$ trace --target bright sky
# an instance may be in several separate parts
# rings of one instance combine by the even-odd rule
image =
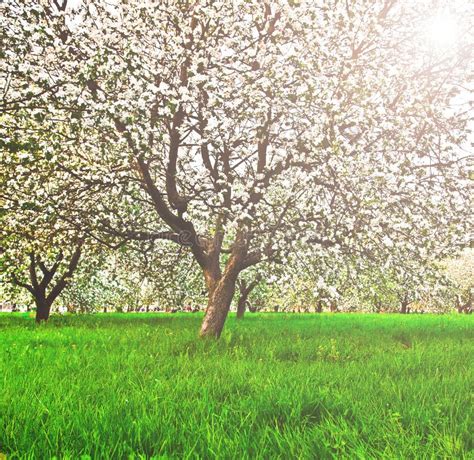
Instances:
[[[463,17],[473,14],[472,7],[474,0],[446,0],[437,12],[435,12],[432,18],[428,20],[425,35],[426,40],[435,53],[448,53],[455,48],[466,33],[472,36],[474,24],[467,30],[461,30],[459,14],[454,15],[451,8],[456,7],[457,13],[464,11]],[[458,96],[454,102],[462,105],[474,100],[474,82],[469,89],[467,87],[465,93]],[[474,148],[473,142],[474,144],[474,120],[470,127],[473,132],[470,137],[466,147],[468,149]],[[68,9],[72,9],[81,4],[83,0],[68,0]],[[105,2],[113,7],[119,0],[105,0]],[[77,26],[77,22],[73,20],[73,26]],[[407,0],[411,2],[416,0]]]

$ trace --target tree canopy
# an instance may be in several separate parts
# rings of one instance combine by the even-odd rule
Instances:
[[[469,171],[472,155],[465,151],[472,110],[469,99],[458,100],[472,77],[472,33],[463,3],[453,3],[463,32],[453,49],[433,49],[425,35],[436,1],[362,1],[257,0],[221,1],[60,1],[6,0],[1,4],[3,93],[1,102],[2,166],[18,161],[26,180],[17,184],[16,172],[7,173],[5,199],[9,204],[28,189],[30,206],[44,203],[43,214],[111,249],[132,241],[145,244],[163,239],[171,252],[178,246],[188,250],[203,272],[209,300],[200,335],[220,336],[241,273],[259,263],[288,261],[299,248],[311,249],[313,261],[365,258],[379,260],[392,252],[426,264],[454,252],[472,239],[472,178]],[[21,220],[21,214],[6,207],[8,218]],[[43,175],[54,178],[54,186],[45,188]]]

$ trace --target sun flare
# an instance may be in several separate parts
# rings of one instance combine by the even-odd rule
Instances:
[[[427,38],[433,47],[444,50],[455,46],[459,38],[459,27],[458,22],[454,16],[447,12],[439,12],[436,16],[431,19],[428,25],[427,32]]]

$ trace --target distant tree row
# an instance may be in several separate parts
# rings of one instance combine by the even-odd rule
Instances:
[[[261,265],[258,270],[250,270],[239,280],[232,308],[241,319],[247,311],[286,312],[329,312],[424,313],[473,312],[474,276],[474,250],[465,250],[459,258],[451,259],[432,267],[397,266],[397,268],[372,264],[356,267],[349,264],[337,266],[334,260],[319,261],[311,265],[309,257],[283,266]],[[160,270],[154,271],[140,253],[132,253],[129,248],[101,254],[98,258],[86,258],[75,273],[72,281],[61,293],[55,304],[55,310],[64,313],[129,312],[179,311],[192,312],[205,310],[206,289],[198,268],[189,255],[184,254],[169,261],[173,266],[163,267],[164,254],[155,249],[155,256],[160,253],[159,260],[153,260],[152,267]],[[27,295],[18,283],[9,283],[8,274],[1,276],[0,297],[4,302],[0,305],[4,310],[23,311],[34,308],[33,297]]]

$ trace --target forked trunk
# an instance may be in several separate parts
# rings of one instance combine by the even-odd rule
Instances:
[[[59,252],[53,265],[49,269],[38,255],[33,252],[29,254],[30,261],[29,268],[29,273],[30,283],[20,281],[13,277],[14,284],[28,290],[34,299],[36,306],[36,322],[48,321],[50,315],[51,307],[55,300],[61,293],[67,285],[78,265],[81,255],[83,240],[80,240],[77,244],[76,248],[71,257],[64,273],[54,282],[53,280],[64,258],[62,251]],[[37,277],[40,271],[42,274],[42,278]]]
[[[237,306],[237,319],[242,319],[246,310],[248,304],[248,300],[249,296],[252,291],[258,284],[260,280],[260,275],[257,275],[251,283],[247,284],[245,280],[239,280],[237,283],[240,291],[240,295]]]
[[[402,303],[401,306],[400,313],[403,314],[407,314],[408,312],[408,304],[406,303]]]
[[[233,277],[222,277],[209,291],[208,304],[204,320],[201,327],[200,334],[201,337],[210,337],[219,338],[221,334],[231,303],[235,290],[236,279]]]

